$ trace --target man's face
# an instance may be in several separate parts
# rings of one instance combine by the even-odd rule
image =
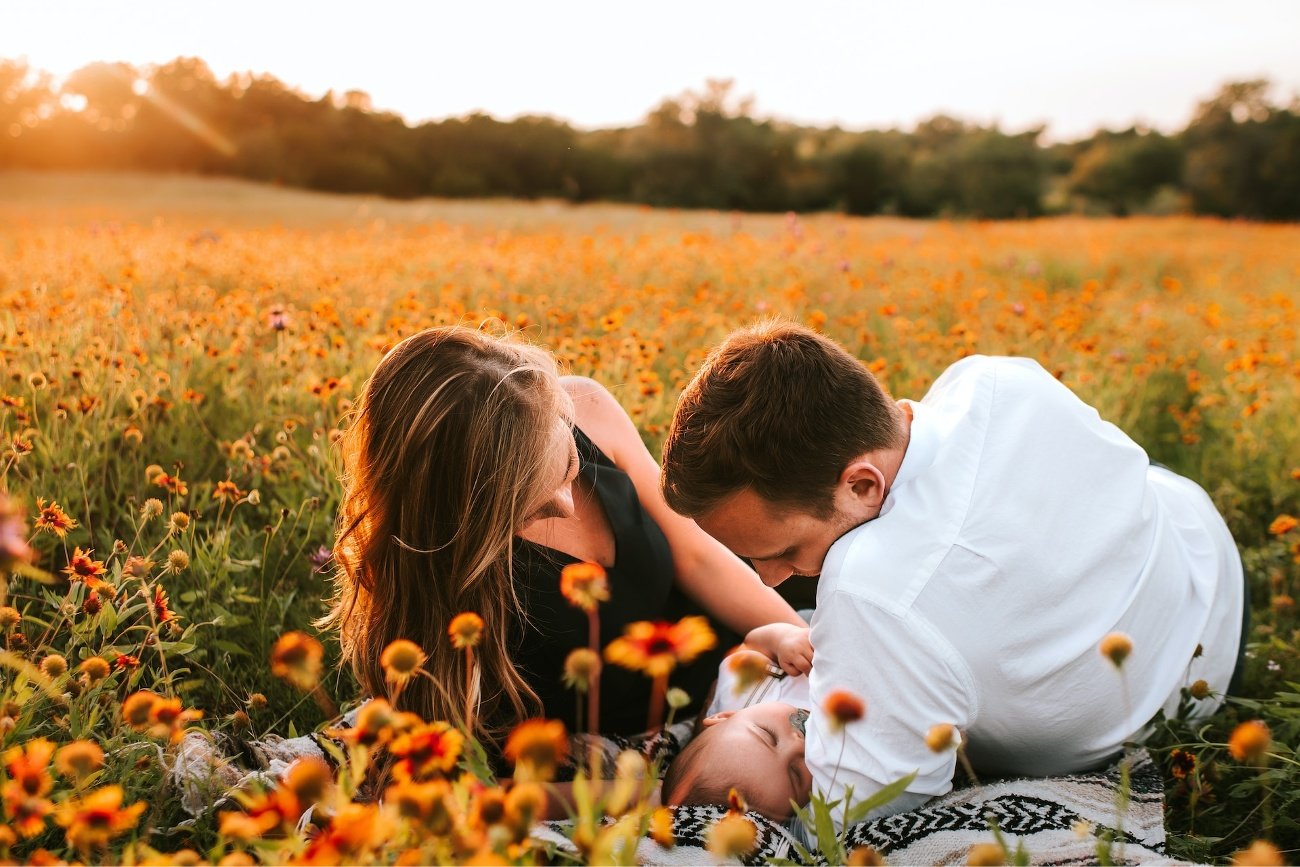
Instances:
[[[747,489],[728,497],[710,512],[697,519],[697,523],[736,554],[752,563],[764,584],[773,588],[793,575],[815,577],[820,574],[827,551],[842,534],[872,517],[854,498],[835,497],[835,510],[828,518],[820,518],[804,511],[777,506]]]

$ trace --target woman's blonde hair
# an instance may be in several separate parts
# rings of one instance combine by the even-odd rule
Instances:
[[[344,656],[368,694],[381,697],[388,693],[379,657],[390,642],[405,638],[422,646],[434,682],[421,676],[408,682],[397,704],[428,719],[460,720],[468,698],[477,703],[476,734],[493,739],[512,723],[538,710],[539,700],[508,657],[511,626],[522,614],[512,575],[512,540],[532,511],[547,499],[557,422],[571,419],[572,405],[559,383],[555,360],[546,350],[458,326],[429,329],[404,339],[383,358],[368,381],[342,444],[344,495],[337,524],[335,590],[331,610],[319,624],[339,631]],[[450,620],[463,611],[476,612],[486,624],[475,657],[479,696],[468,697],[462,652],[454,649],[447,634]]]

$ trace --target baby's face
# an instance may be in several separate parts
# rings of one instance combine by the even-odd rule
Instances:
[[[737,789],[746,799],[751,809],[778,821],[790,817],[792,801],[800,806],[807,805],[813,782],[804,760],[805,742],[803,725],[808,713],[783,702],[766,702],[736,711],[720,713],[704,720],[704,725],[713,729],[705,760],[709,776]]]

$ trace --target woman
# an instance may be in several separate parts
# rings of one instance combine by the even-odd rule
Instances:
[[[396,638],[415,640],[429,657],[425,667],[434,677],[411,680],[398,704],[429,719],[458,719],[467,699],[463,656],[447,640],[448,623],[461,611],[475,611],[486,623],[476,654],[476,734],[492,744],[521,719],[536,715],[563,719],[572,731],[578,728],[574,695],[561,685],[562,663],[571,649],[588,644],[586,616],[562,600],[558,576],[565,563],[600,562],[608,571],[612,599],[600,606],[601,642],[607,644],[632,620],[677,619],[702,607],[719,624],[740,634],[770,621],[803,625],[793,610],[724,547],[666,506],[659,493],[659,470],[627,415],[607,391],[590,379],[558,376],[554,359],[542,349],[461,327],[433,328],[407,338],[385,355],[368,382],[345,444],[345,493],[336,545],[337,591],[327,622],[341,633],[343,652],[369,695],[387,695],[379,655]],[[602,672],[601,734],[632,734],[645,727],[650,687],[645,677],[609,666]],[[733,635],[722,635],[718,650],[673,675],[673,683],[691,693],[696,710]]]

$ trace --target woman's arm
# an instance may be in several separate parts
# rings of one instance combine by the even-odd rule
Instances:
[[[775,591],[763,585],[754,571],[691,520],[675,513],[667,506],[660,492],[660,468],[649,452],[629,416],[608,390],[590,378],[569,376],[561,380],[574,402],[576,423],[611,460],[631,478],[643,507],[663,531],[671,549],[677,582],[687,595],[722,623],[742,635],[759,626],[774,622],[807,625]]]

